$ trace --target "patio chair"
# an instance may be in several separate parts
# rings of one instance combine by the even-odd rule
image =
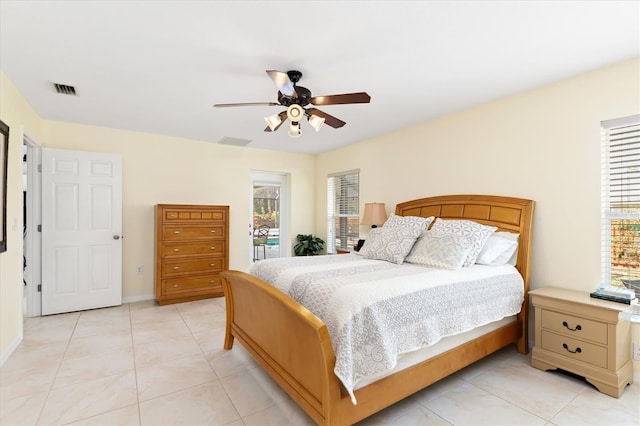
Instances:
[[[260,246],[262,247],[263,255],[263,259],[266,259],[266,248],[269,231],[270,227],[267,225],[261,225],[254,229],[253,234],[254,258],[254,262],[260,260],[258,255]]]

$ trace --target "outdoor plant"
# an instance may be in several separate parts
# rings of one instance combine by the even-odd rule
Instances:
[[[297,242],[294,246],[294,252],[296,256],[310,256],[317,255],[321,252],[323,248],[324,240],[311,234],[298,234],[296,237]]]

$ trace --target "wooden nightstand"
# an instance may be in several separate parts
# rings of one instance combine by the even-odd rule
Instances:
[[[619,398],[627,384],[633,383],[633,366],[630,357],[630,323],[627,314],[630,309],[629,305],[590,298],[588,293],[552,287],[546,287],[529,292],[535,311],[535,345],[532,351],[532,366],[541,370],[562,369],[584,377],[601,392]]]

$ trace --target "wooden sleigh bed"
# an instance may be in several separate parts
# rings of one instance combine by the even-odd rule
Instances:
[[[334,373],[336,359],[327,327],[321,320],[304,307],[273,286],[247,273],[236,271],[227,271],[222,273],[227,310],[227,321],[224,348],[231,349],[236,338],[264,369],[316,423],[330,425],[347,425],[355,423],[379,411],[510,344],[515,343],[520,354],[528,354],[528,298],[534,201],[510,197],[473,195],[450,195],[419,199],[398,204],[394,214],[401,216],[433,216],[444,219],[467,219],[486,225],[496,226],[500,230],[519,234],[516,268],[524,280],[524,301],[517,320],[457,346],[445,352],[355,390],[356,406]]]

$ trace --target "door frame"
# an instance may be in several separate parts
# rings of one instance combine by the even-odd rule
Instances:
[[[289,243],[289,231],[290,203],[289,199],[290,177],[290,173],[285,173],[266,171],[250,170],[249,211],[249,249],[248,254],[249,264],[252,264],[254,255],[253,250],[253,191],[255,185],[280,186],[280,222],[279,237],[280,257],[288,257],[291,253],[291,248]]]
[[[30,317],[41,316],[41,292],[37,289],[41,281],[41,268],[42,264],[41,253],[41,232],[38,231],[38,227],[41,223],[41,144],[36,140],[32,138],[22,130],[23,145],[27,145],[27,192],[25,201],[26,213],[26,236],[24,240],[23,253],[26,259],[27,267],[23,272],[23,278],[26,283],[24,290],[24,299],[23,316]]]

